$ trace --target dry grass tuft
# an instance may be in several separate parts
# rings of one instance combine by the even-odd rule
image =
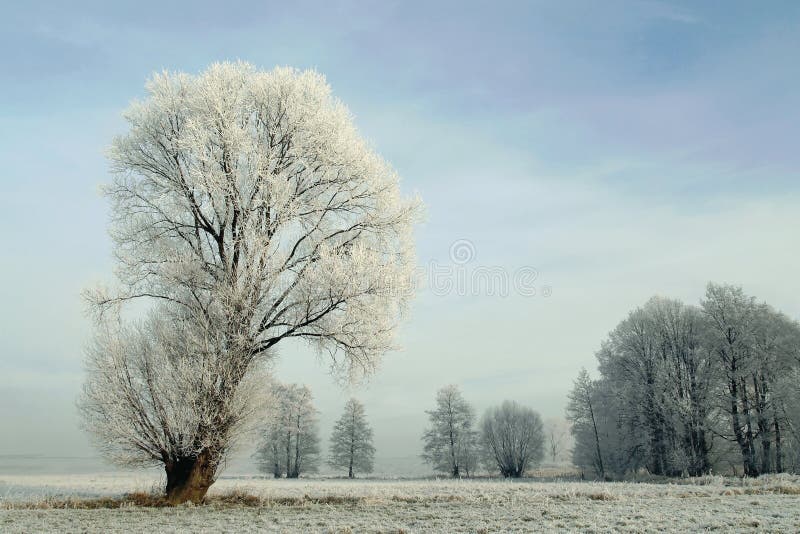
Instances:
[[[26,502],[2,502],[2,508],[8,509],[48,510],[53,509],[82,509],[86,510],[123,508],[128,507],[148,507],[157,508],[169,506],[164,496],[142,492],[137,492],[118,497],[82,498],[73,497],[65,498],[45,498],[38,501]]]
[[[297,506],[302,506],[323,504],[328,505],[354,505],[362,503],[366,499],[362,497],[329,495],[317,497],[312,497],[307,494],[301,497],[289,497],[267,498],[261,501],[261,505]]]
[[[800,495],[800,487],[796,486],[778,486],[771,489],[773,493],[789,495]]]
[[[144,492],[135,492],[126,494],[122,501],[128,505],[142,507],[162,507],[169,506],[164,495]]]
[[[725,496],[754,495],[773,495],[777,494],[786,495],[800,495],[800,486],[788,485],[780,485],[776,486],[762,486],[740,487],[730,487],[720,492],[720,495]]]
[[[589,493],[580,493],[576,495],[580,497],[585,497],[591,500],[598,501],[613,501],[617,500],[617,497],[607,492],[593,492]]]
[[[206,499],[206,504],[213,504],[230,506],[251,507],[255,507],[263,505],[263,500],[257,496],[253,495],[241,490],[233,490],[224,494],[216,496],[208,497]]]
[[[393,495],[390,499],[394,502],[408,503],[411,504],[425,502],[458,502],[465,501],[465,497],[460,495],[437,495],[419,496],[397,495]]]
[[[135,492],[119,497],[87,498],[48,498],[30,502],[0,502],[0,509],[111,509],[131,507],[158,508],[173,506],[160,494],[141,492]],[[224,494],[207,496],[202,505],[217,507],[232,507],[288,506],[297,507],[313,505],[357,505],[366,500],[362,497],[327,495],[329,496],[313,497],[307,495],[296,497],[263,498],[240,490],[233,490]]]

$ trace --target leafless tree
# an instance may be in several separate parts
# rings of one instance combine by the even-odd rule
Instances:
[[[344,412],[334,427],[331,439],[331,450],[329,465],[335,468],[347,468],[349,478],[354,478],[356,473],[372,473],[375,449],[372,442],[373,433],[365,416],[364,405],[355,399],[350,399],[345,406]]]
[[[546,444],[547,455],[549,459],[553,464],[557,464],[562,460],[565,451],[568,447],[568,442],[570,434],[570,426],[569,422],[563,419],[552,418],[545,421],[544,425],[546,440]]]
[[[312,393],[307,386],[278,384],[274,386],[273,396],[274,400],[268,411],[261,444],[257,452],[260,467],[264,471],[270,472],[277,478],[284,475],[288,478],[297,478],[304,472],[316,472],[318,468],[319,453],[318,420],[318,411],[314,408]]]
[[[728,417],[730,432],[722,435],[738,444],[745,475],[751,476],[783,469],[784,425],[790,421],[788,415],[792,395],[786,387],[785,377],[792,376],[797,368],[800,345],[800,326],[783,314],[745,294],[739,286],[709,284],[702,306],[709,321],[707,344],[720,371],[720,382],[718,390],[719,408]]]
[[[738,286],[709,284],[700,308],[656,296],[630,313],[610,334],[597,353],[601,378],[592,382],[583,370],[572,392],[568,409],[576,441],[573,457],[578,466],[593,466],[600,476],[618,476],[645,467],[653,474],[670,476],[706,474],[716,464],[727,466],[740,463],[746,476],[783,470],[786,452],[795,448],[794,414],[799,404],[792,385],[797,374],[800,350],[800,325],[781,313],[745,294]],[[732,451],[740,457],[739,462],[731,462]]]
[[[450,474],[454,478],[469,476],[477,464],[477,435],[474,429],[475,416],[473,408],[464,398],[457,386],[449,385],[437,391],[435,410],[427,411],[430,425],[423,435],[424,447],[423,459],[436,470]]]
[[[420,203],[401,197],[397,174],[360,138],[345,107],[333,97],[322,75],[285,68],[261,73],[246,63],[220,63],[197,76],[175,73],[156,74],[147,85],[148,97],[133,104],[126,114],[130,131],[115,140],[109,155],[116,178],[105,190],[112,204],[112,226],[119,283],[113,290],[97,289],[86,294],[103,322],[111,309],[137,298],[161,304],[165,315],[188,323],[197,345],[180,352],[180,368],[194,368],[203,395],[186,397],[200,405],[184,407],[187,421],[173,419],[169,411],[160,421],[161,433],[172,438],[158,439],[140,425],[149,398],[156,410],[175,396],[136,385],[124,390],[127,371],[110,360],[90,357],[87,388],[90,392],[87,427],[101,442],[119,446],[109,454],[122,463],[152,463],[165,465],[169,502],[201,501],[214,478],[230,441],[236,434],[241,388],[257,368],[272,357],[272,348],[288,338],[304,339],[329,355],[333,369],[351,379],[372,371],[381,355],[392,348],[396,325],[412,293],[415,262],[411,234]],[[118,417],[114,426],[100,423],[102,411],[115,401],[131,405],[126,418]],[[191,445],[174,445],[185,440],[181,425],[193,426]],[[140,347],[131,341],[125,348],[135,360]]]
[[[628,462],[624,465],[605,465],[613,471],[646,467],[652,474],[674,476],[687,472],[694,475],[708,473],[712,414],[709,408],[709,391],[713,384],[713,370],[702,343],[704,320],[698,309],[673,300],[656,297],[631,312],[608,336],[597,355],[605,389],[602,394],[615,406],[618,431],[628,437],[622,442]]]
[[[485,449],[496,464],[503,476],[518,478],[524,475],[527,469],[538,464],[544,456],[544,436],[542,420],[538,413],[530,408],[522,406],[512,401],[505,401],[500,406],[488,409],[481,420],[481,435]]]
[[[167,492],[173,495],[179,481],[188,478],[193,485],[203,478],[213,481],[215,469],[211,458],[224,456],[248,430],[254,430],[259,415],[271,399],[266,388],[271,381],[261,366],[254,366],[239,384],[231,398],[221,405],[215,395],[219,386],[212,381],[214,367],[218,364],[217,352],[219,340],[210,328],[198,328],[195,322],[160,308],[151,312],[145,320],[124,323],[117,318],[108,317],[98,329],[86,355],[87,379],[79,401],[84,426],[89,430],[95,444],[112,460],[127,465],[150,465],[157,459],[167,470]],[[216,431],[210,432],[208,427],[213,425]]]
[[[590,377],[586,369],[581,369],[570,393],[566,411],[568,420],[572,423],[572,430],[575,441],[573,452],[573,462],[580,467],[590,465],[601,479],[606,479],[606,474],[600,438],[598,404],[598,393],[596,384]]]

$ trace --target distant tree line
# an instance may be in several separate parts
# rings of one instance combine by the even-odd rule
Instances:
[[[569,396],[567,411],[574,439],[573,463],[601,478],[612,478],[643,470],[658,476],[696,476],[733,467],[746,476],[800,469],[800,389],[796,388],[800,374],[800,325],[772,307],[744,293],[740,287],[710,283],[699,307],[656,296],[632,312],[605,338],[597,355],[600,377],[594,380],[582,369]]]
[[[520,477],[541,462],[545,454],[545,430],[540,415],[532,409],[511,401],[487,409],[480,421],[476,421],[475,411],[455,385],[448,385],[437,391],[435,408],[426,412],[430,423],[423,435],[424,447],[422,457],[434,470],[456,478],[473,476],[481,469],[507,477]],[[277,478],[297,478],[302,474],[318,472],[320,462],[320,443],[318,427],[318,412],[314,406],[311,391],[307,386],[275,384],[270,387],[270,408],[262,424],[260,443],[254,456],[261,471]],[[375,450],[372,429],[367,420],[363,403],[350,398],[332,430],[328,465],[351,478],[373,472]],[[563,428],[551,426],[547,439],[549,453],[556,459],[563,447]]]

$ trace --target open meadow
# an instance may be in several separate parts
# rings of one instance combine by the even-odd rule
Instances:
[[[786,475],[766,476],[756,480],[709,477],[669,483],[604,483],[596,482],[482,479],[468,480],[363,480],[317,479],[281,480],[249,478],[222,478],[210,490],[207,505],[167,507],[141,506],[159,485],[158,479],[133,475],[28,476],[24,475],[0,476],[0,532],[201,532],[218,531],[239,532],[268,531],[285,532],[505,532],[562,531],[600,532],[611,531],[659,531],[684,532],[705,530],[791,532],[800,531],[800,477]]]

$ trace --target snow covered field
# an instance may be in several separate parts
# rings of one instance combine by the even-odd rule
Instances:
[[[149,491],[159,484],[157,477],[108,475],[47,476],[0,475],[0,532],[62,531],[123,532],[301,531],[308,532],[489,532],[558,530],[579,531],[691,531],[720,529],[724,531],[800,531],[800,477],[783,475],[743,481],[710,476],[690,483],[658,484],[477,480],[301,480],[221,479],[209,493],[218,496],[241,490],[262,499],[258,506],[215,504],[198,507],[156,508],[126,507],[114,509],[50,509],[47,504],[67,497],[120,496],[130,491]],[[25,508],[31,502],[39,503],[41,508]]]

